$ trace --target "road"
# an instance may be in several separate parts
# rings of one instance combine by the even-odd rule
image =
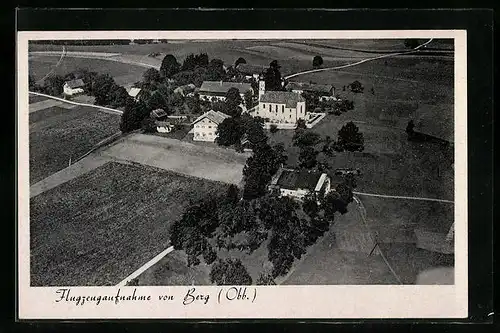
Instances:
[[[432,198],[420,197],[399,196],[389,195],[378,194],[359,192],[354,192],[353,190],[353,194],[365,196],[377,197],[386,198],[397,199],[410,200],[431,201],[445,203],[449,203],[454,204],[454,201],[449,200]]]
[[[409,51],[393,53],[385,54],[378,56],[361,60],[353,63],[334,67],[330,67],[310,70],[300,72],[289,75],[284,78],[289,79],[296,76],[308,74],[318,72],[333,70],[346,68],[351,67],[367,62],[384,58],[392,57],[401,55],[414,53],[431,42],[433,41],[433,37],[426,42],[420,45]]]

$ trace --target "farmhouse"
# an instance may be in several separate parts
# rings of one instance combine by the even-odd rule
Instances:
[[[210,101],[214,98],[220,101],[224,101],[226,97],[226,93],[232,88],[236,88],[240,91],[240,95],[244,100],[244,94],[249,90],[252,94],[255,94],[250,84],[246,83],[229,82],[217,81],[204,81],[201,86],[199,90],[200,99],[202,99]]]
[[[217,136],[216,132],[219,124],[223,122],[224,119],[229,118],[229,116],[223,113],[214,110],[210,110],[199,117],[193,122],[193,140],[198,141],[205,141],[214,142]]]
[[[287,196],[299,200],[303,199],[306,194],[313,192],[319,195],[324,195],[332,190],[332,186],[330,177],[326,173],[322,173],[313,171],[288,169],[284,168],[280,168],[273,178],[269,186],[272,191],[274,189],[279,190],[280,196]]]
[[[75,79],[70,81],[66,81],[63,86],[63,90],[64,94],[69,95],[73,95],[85,92],[83,88],[85,85],[82,79]]]
[[[138,101],[142,92],[142,90],[141,88],[133,87],[128,91],[129,96],[133,97],[135,101]]]
[[[301,82],[296,82],[292,81],[287,84],[286,87],[287,90],[298,94],[301,94],[305,92],[315,93],[322,99],[328,99],[334,96],[334,88],[332,85],[318,84],[309,83]]]
[[[263,92],[259,91],[260,96],[259,101],[259,106],[253,115],[261,117],[273,123],[284,123],[295,124],[298,119],[306,119],[306,106],[305,99],[300,95],[292,92],[278,91],[265,91]]]
[[[175,89],[174,92],[183,96],[189,96],[195,92],[196,86],[193,84],[188,84],[186,85],[180,86]]]
[[[240,74],[244,75],[247,80],[254,78],[256,80],[258,80],[266,69],[266,67],[264,66],[248,64],[244,63],[240,63],[236,68],[236,69]]]

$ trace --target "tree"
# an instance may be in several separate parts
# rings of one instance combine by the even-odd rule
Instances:
[[[267,135],[265,133],[264,128],[264,123],[262,118],[258,117],[253,117],[247,114],[243,114],[240,118],[244,131],[247,140],[251,143],[253,147],[258,147],[266,143],[268,139]]]
[[[238,118],[230,117],[223,120],[223,122],[218,125],[216,143],[223,146],[230,146],[240,142],[244,133],[244,129]]]
[[[239,202],[239,191],[237,186],[233,184],[230,184],[228,188],[226,193],[226,197],[225,202],[229,204],[234,205]]]
[[[217,254],[215,250],[210,246],[207,246],[204,251],[203,253],[203,257],[206,263],[207,264],[209,265],[213,263],[217,258]]]
[[[234,67],[236,67],[240,64],[242,63],[245,64],[247,63],[245,59],[241,57],[239,57],[235,62]]]
[[[280,67],[277,61],[278,60],[273,60],[270,64],[269,68],[264,72],[264,78],[266,90],[271,91],[278,91],[283,90],[282,83],[282,79],[280,71]]]
[[[63,91],[64,79],[62,76],[58,75],[51,75],[44,80],[44,92],[49,95],[56,96],[57,96],[61,95]]]
[[[304,146],[300,148],[299,159],[299,166],[303,168],[310,169],[314,168],[317,164],[317,155],[320,153],[313,148],[313,147],[308,146]]]
[[[231,105],[239,105],[242,103],[242,99],[239,91],[237,88],[231,87],[227,92],[225,96],[226,98],[225,103]]]
[[[209,62],[208,55],[205,53],[201,53],[196,55],[192,54],[189,54],[184,61],[182,65],[182,71],[191,71],[195,69],[197,67],[207,67]]]
[[[305,100],[307,109],[313,111],[318,107],[320,102],[320,98],[319,94],[314,92],[304,91],[301,95]]]
[[[150,68],[144,72],[143,77],[143,82],[146,84],[155,84],[161,82],[161,76],[159,71],[154,68]]]
[[[278,129],[277,125],[273,124],[271,124],[270,127],[270,132],[273,134],[277,132],[278,130]]]
[[[253,150],[253,155],[249,157],[243,170],[243,177],[245,184],[243,191],[243,198],[246,200],[251,200],[262,196],[266,193],[268,184],[281,165],[286,162],[287,158],[283,145],[276,145],[272,147],[269,144],[265,143],[260,145],[256,145]]]
[[[323,63],[323,58],[321,56],[317,55],[313,58],[313,67],[316,68],[320,67]]]
[[[245,106],[247,109],[251,109],[253,106],[253,96],[252,91],[248,90],[244,93],[244,98]]]
[[[362,83],[356,80],[349,85],[352,92],[357,93],[362,93],[364,89]]]
[[[360,151],[364,149],[364,141],[363,134],[359,132],[359,128],[352,122],[349,122],[341,128],[338,133],[338,144],[344,149],[350,151],[356,151],[356,150]]]
[[[149,115],[146,108],[145,104],[141,102],[137,102],[137,103],[132,100],[128,100],[125,106],[124,112],[121,117],[120,130],[125,133],[141,128],[142,123],[143,119]]]
[[[109,105],[114,108],[122,107],[126,105],[127,103],[131,98],[124,87],[116,85],[109,95]]]
[[[219,59],[212,59],[208,65],[206,73],[205,79],[211,81],[217,81],[222,80],[224,79],[226,75],[226,70],[225,72],[223,61]]]
[[[296,127],[296,131],[301,129],[305,129],[307,128],[306,123],[306,121],[304,119],[300,118],[297,120]]]
[[[153,118],[149,117],[146,117],[142,120],[141,127],[145,133],[152,133],[156,132],[155,120]]]
[[[257,285],[276,285],[276,283],[271,273],[267,272],[261,272],[256,282]]]
[[[168,112],[169,108],[169,104],[170,104],[166,96],[159,91],[157,89],[147,100],[147,107],[150,111],[158,109],[162,109],[167,112]]]
[[[171,78],[173,75],[177,74],[180,70],[180,65],[174,55],[170,54],[167,54],[163,59],[160,67],[160,71],[161,75],[167,78]]]
[[[111,96],[113,91],[117,86],[113,78],[108,74],[101,74],[96,77],[92,87],[93,94],[95,97],[95,103],[98,105],[109,105],[111,101]]]
[[[224,260],[219,259],[212,267],[210,274],[210,279],[212,283],[216,283],[218,285],[252,285],[252,279],[245,267],[242,263],[240,259],[235,259],[229,258]]]
[[[321,142],[321,136],[315,132],[311,131],[300,131],[296,132],[293,138],[293,142],[294,146],[303,147],[310,146],[314,146]]]

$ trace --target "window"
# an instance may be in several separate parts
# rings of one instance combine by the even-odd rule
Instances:
[[[213,127],[209,125],[208,128],[212,129],[211,128]]]
[[[278,105],[275,105],[275,112],[278,112]]]
[[[302,106],[300,106],[300,113],[302,113]]]
[[[291,118],[292,117],[290,113],[289,118]]]
[[[206,133],[201,134],[205,137],[206,135]]]
[[[265,109],[265,104],[263,104],[263,109]]]
[[[282,113],[284,113],[284,105],[282,105]]]
[[[269,106],[269,111],[271,111],[271,103]]]

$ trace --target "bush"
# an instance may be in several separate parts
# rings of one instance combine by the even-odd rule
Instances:
[[[235,259],[229,258],[225,260],[220,260],[213,265],[210,274],[210,279],[212,283],[216,283],[218,285],[252,285],[252,279],[245,267],[242,263],[240,259]]]
[[[278,129],[277,125],[273,124],[271,124],[270,127],[270,132],[273,134],[277,132],[278,130]]]

